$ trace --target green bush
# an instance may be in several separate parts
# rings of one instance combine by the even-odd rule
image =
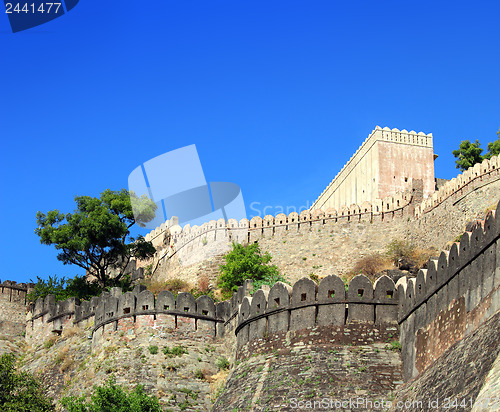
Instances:
[[[250,293],[252,294],[256,292],[262,285],[268,285],[272,287],[278,281],[289,284],[289,283],[285,278],[285,277],[278,273],[277,274],[269,275],[263,279],[257,281],[253,281],[252,286],[253,291]]]
[[[158,346],[154,345],[152,345],[148,347],[149,352],[154,355],[155,354],[157,354],[158,350]]]
[[[39,382],[33,376],[26,372],[17,372],[15,365],[15,357],[11,354],[5,354],[0,357],[0,410],[4,412],[37,412],[54,411],[55,409],[52,399],[45,395]]]
[[[111,377],[104,386],[94,386],[94,390],[89,402],[84,396],[78,397],[73,396],[65,397],[61,400],[61,405],[66,408],[70,412],[161,412],[161,408],[157,398],[146,393],[142,385],[138,385],[132,391],[127,391],[117,385],[114,377]]]
[[[221,273],[218,280],[218,284],[225,296],[230,295],[233,291],[237,291],[238,287],[241,286],[246,279],[250,279],[254,281],[260,281],[267,280],[278,277],[279,273],[276,265],[268,265],[272,258],[268,252],[262,254],[257,243],[255,243],[245,246],[237,243],[233,243],[233,250],[225,256],[226,264],[220,265]]]
[[[405,259],[412,260],[414,256],[415,247],[407,241],[401,240],[393,240],[387,245],[386,249],[386,253],[389,258],[393,261],[396,266],[400,259]]]
[[[228,359],[221,357],[216,361],[216,365],[219,369],[224,370],[228,370],[230,367],[230,363]]]
[[[181,356],[188,353],[187,349],[179,345],[180,346],[175,346],[171,349],[167,346],[165,346],[162,351],[165,355],[170,358],[174,357]]]

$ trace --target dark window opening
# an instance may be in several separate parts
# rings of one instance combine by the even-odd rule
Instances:
[[[276,305],[279,306],[280,304],[280,298],[275,298],[274,300]]]
[[[124,308],[123,311],[124,314],[129,314],[131,310],[129,309],[131,308]]]
[[[189,307],[184,307],[184,312],[189,312]]]
[[[142,311],[143,309],[145,311],[146,309],[147,311],[149,306],[147,305],[143,305],[142,307]]]
[[[392,299],[393,297],[393,293],[395,292],[391,291],[387,291],[387,297],[388,299]]]
[[[208,316],[208,311],[206,310],[202,310],[202,314],[206,316]]]
[[[164,310],[169,310],[169,305],[164,305]]]
[[[302,293],[301,296],[301,301],[306,301],[307,295],[306,293]]]
[[[334,290],[330,290],[328,291],[328,295],[330,298],[334,298],[335,294],[335,291]]]
[[[364,291],[364,289],[358,289],[358,297],[363,297]]]

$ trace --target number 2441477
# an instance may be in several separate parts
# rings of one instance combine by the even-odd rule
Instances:
[[[53,13],[57,14],[62,4],[63,3],[52,3],[50,2],[46,3],[40,3],[38,6],[34,3],[29,4],[29,3],[5,3],[6,9],[6,14],[18,13],[16,14],[25,13],[33,13],[31,14],[38,13],[42,14],[45,13]]]

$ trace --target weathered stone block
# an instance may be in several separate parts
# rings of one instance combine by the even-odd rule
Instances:
[[[367,277],[363,275],[356,275],[350,282],[348,288],[348,298],[349,302],[348,307],[348,322],[366,322],[373,323],[375,319],[375,313],[373,301],[374,294],[373,285]]]
[[[196,302],[192,295],[186,292],[182,292],[178,294],[176,301],[176,309],[184,313],[196,314]],[[181,332],[193,331],[196,329],[195,318],[191,317],[183,316],[177,316],[177,329]]]
[[[269,292],[260,288],[253,296],[250,309],[250,318],[255,316],[262,315],[267,308],[267,300]],[[267,328],[267,320],[265,316],[263,318],[252,321],[249,326],[249,341],[262,338],[268,333]]]
[[[290,304],[290,296],[292,292],[292,287],[282,282],[277,282],[272,287],[268,295],[268,300],[267,309],[273,309],[288,308]],[[282,331],[288,331],[290,319],[290,315],[288,310],[285,310],[278,313],[268,316],[268,332],[270,334]]]
[[[321,280],[318,289],[317,299],[319,303],[326,302],[330,303],[327,305],[319,305],[318,308],[317,325],[343,325],[345,322],[345,311],[346,307],[344,301],[346,296],[344,283],[341,278],[335,275],[329,275]]]
[[[126,292],[125,294],[121,295],[120,294],[118,305],[118,316],[127,315],[131,315],[135,314],[136,305],[136,301],[137,299],[135,294],[131,292]]]
[[[387,276],[382,276],[375,281],[374,288],[374,299],[383,303],[391,304],[393,303],[397,303],[397,294],[394,282]],[[397,322],[397,315],[398,305],[391,305],[377,304],[375,310],[375,320],[376,324]]]
[[[210,297],[206,296],[200,296],[196,301],[196,313],[200,315],[206,316],[215,317],[216,311],[215,305],[213,301]],[[215,322],[209,320],[197,319],[196,323],[196,327],[197,333],[206,336],[215,337]]]
[[[313,304],[316,302],[317,284],[309,278],[304,277],[295,283],[292,288],[291,305]],[[290,330],[298,330],[310,327],[316,323],[316,305],[303,308],[291,310],[290,319]]]

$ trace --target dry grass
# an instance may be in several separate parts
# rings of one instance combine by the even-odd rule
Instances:
[[[416,247],[413,254],[413,258],[415,263],[416,269],[421,269],[425,267],[429,259],[436,257],[440,254],[439,253],[436,249],[432,248],[423,249],[417,248]]]
[[[60,373],[63,373],[70,369],[74,364],[75,363],[73,357],[71,356],[67,357],[66,357],[62,363],[59,369]]]
[[[182,292],[188,292],[192,288],[190,284],[184,280],[177,278],[172,278],[174,279],[169,279],[165,281],[156,281],[148,280],[144,281],[144,285],[152,292],[156,295],[161,291],[168,290],[175,294]]]
[[[394,267],[389,258],[386,257],[379,253],[375,253],[362,258],[356,263],[353,270],[354,274],[363,274],[368,277],[371,281],[375,281],[376,274],[385,269],[393,269]]]
[[[78,327],[67,327],[63,329],[62,336],[64,338],[69,338],[73,336],[80,336],[82,332],[82,330]]]
[[[387,245],[387,250],[386,254],[389,259],[394,262],[394,266],[400,267],[400,263],[402,262],[413,267],[410,271],[415,273],[420,269],[425,267],[429,259],[439,255],[439,251],[433,248],[422,249],[416,247],[407,241],[401,240],[394,240]]]
[[[210,384],[210,395],[213,403],[221,393],[224,387],[229,374],[229,370],[220,370],[217,374],[210,376],[207,380]]]
[[[199,291],[204,293],[209,291],[210,280],[208,274],[204,273],[200,275],[198,279],[198,289]]]
[[[54,345],[57,341],[59,337],[60,336],[54,335],[52,335],[45,341],[43,345],[44,345],[45,349],[48,349]]]
[[[67,357],[69,351],[69,347],[70,346],[66,345],[64,347],[59,350],[54,360],[56,364],[62,364],[63,362]]]

